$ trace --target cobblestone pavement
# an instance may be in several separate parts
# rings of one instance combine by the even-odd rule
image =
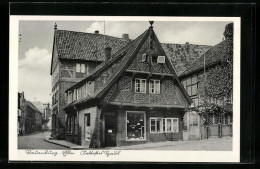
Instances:
[[[46,135],[50,135],[50,132],[43,132],[45,133],[40,133],[29,135],[22,136],[18,136],[18,149],[68,149],[68,148],[58,145],[47,142],[44,139]]]
[[[130,150],[165,150],[190,151],[232,151],[232,137],[225,137],[221,138],[212,138],[204,140],[192,141],[174,141],[170,142],[170,141],[167,142],[151,143],[139,145],[127,146],[112,148],[110,149]]]

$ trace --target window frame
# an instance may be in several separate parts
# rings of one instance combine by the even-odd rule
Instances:
[[[179,118],[173,117],[164,118],[160,117],[150,117],[150,133],[175,133],[179,133]],[[152,126],[151,124],[152,120],[155,120],[155,130],[156,128],[155,132],[154,132],[151,130]],[[160,125],[160,131],[158,132],[156,131],[157,129],[157,121],[158,119],[161,120]],[[177,130],[178,131],[174,131],[173,128],[176,127],[172,124],[174,124],[173,122],[175,118],[177,121],[177,126],[176,124]],[[171,130],[169,131],[167,131],[167,125],[169,119],[170,121]],[[162,123],[165,122],[165,125]],[[165,126],[165,130],[164,128]]]
[[[148,91],[146,91],[147,89],[146,85],[147,83],[147,79],[137,78],[135,78],[135,93],[145,93]],[[138,92],[137,89],[137,80],[140,80],[140,91]],[[144,91],[142,92],[141,89],[142,84],[141,86],[143,80],[145,81],[144,85],[145,83],[144,87]]]
[[[125,139],[126,137],[126,141],[143,141],[147,140],[147,136],[146,138],[147,133],[145,132],[147,132],[146,129],[146,112],[144,111],[126,111],[125,124],[126,124],[125,127],[126,125],[125,129],[126,133]],[[145,131],[144,135],[144,139],[133,140],[127,139],[127,114],[129,113],[143,113],[144,121],[144,133]]]
[[[199,85],[198,78],[198,74],[194,74],[196,75],[193,75],[182,80],[182,83],[185,89],[190,97],[195,96],[197,96],[199,94],[198,91],[198,86],[199,88],[198,83]],[[194,95],[193,91],[195,86],[196,86],[196,92]],[[196,77],[196,82],[193,82],[194,77]]]
[[[149,80],[149,93],[154,94],[160,94],[161,87],[160,80],[156,79],[153,79]],[[156,80],[158,82],[159,80],[158,87],[159,85],[159,89],[157,89],[158,92],[155,92],[156,90],[155,90],[157,85],[156,84]],[[152,85],[151,82],[155,83],[153,84],[154,88],[154,92],[153,92],[151,91],[152,89],[151,90]]]

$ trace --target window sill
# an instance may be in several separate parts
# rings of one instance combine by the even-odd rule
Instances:
[[[140,140],[142,139],[136,140],[138,139],[134,140],[135,139],[131,140],[126,139],[126,141],[130,141],[128,142],[135,141],[133,142],[140,141],[149,141],[145,139]]]
[[[181,133],[178,131],[176,132],[172,131],[170,132],[150,132],[150,134],[159,134],[172,133]]]

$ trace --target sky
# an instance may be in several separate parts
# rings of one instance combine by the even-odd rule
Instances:
[[[32,101],[36,100],[44,102],[51,102],[51,80],[50,71],[52,51],[54,30],[54,25],[55,21],[19,21],[19,32],[20,38],[19,42],[18,79],[18,91],[20,92],[24,91],[25,97],[28,100]],[[222,41],[224,29],[226,24],[231,22],[217,22],[213,21],[209,22],[182,21],[156,21],[153,25],[156,35],[161,43],[167,43],[184,44],[188,41],[190,44],[207,45],[213,46]],[[105,34],[110,36],[121,37],[124,33],[129,34],[129,39],[134,39],[146,30],[150,26],[149,22],[135,21],[105,21]],[[104,22],[96,21],[56,21],[57,29],[91,33],[94,33],[95,30],[99,30],[99,33],[104,34]]]

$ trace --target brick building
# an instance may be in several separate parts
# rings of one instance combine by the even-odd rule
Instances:
[[[84,146],[91,147],[100,147],[130,145],[143,143],[149,141],[154,142],[171,140],[182,140],[182,124],[184,111],[192,102],[190,98],[180,82],[174,69],[173,65],[156,36],[152,26],[150,26],[145,32],[122,48],[114,54],[110,54],[111,47],[106,45],[105,52],[106,61],[100,64],[93,72],[77,83],[66,90],[66,96],[67,104],[64,109],[68,115],[66,129],[66,140],[72,141]]]
[[[96,67],[106,60],[105,55],[110,49],[105,50],[106,46],[111,48],[111,55],[115,54],[119,49],[124,50],[121,48],[132,42],[128,34],[123,34],[122,38],[118,38],[100,34],[97,30],[93,33],[87,33],[62,30],[58,30],[55,24],[54,35],[51,67],[52,85],[52,118],[52,136],[55,138],[65,139],[65,133],[66,113],[62,110],[66,104],[65,99],[65,90],[82,80],[87,76],[92,73],[95,68],[100,69]],[[186,43],[186,45],[162,43],[161,45],[163,49],[176,69],[176,73],[179,75],[187,67],[200,56],[210,48],[210,46],[202,45],[197,45]],[[77,140],[75,136],[75,143]]]
[[[20,93],[18,93],[18,110],[21,110],[18,112],[20,112],[18,117],[19,123],[19,127],[18,131],[21,135],[21,132],[25,134],[31,133],[42,130],[42,112],[38,109],[36,108],[32,102],[26,100],[24,96],[24,92]]]
[[[228,109],[230,113],[222,114],[209,114],[206,118],[200,117],[198,122],[196,117],[191,123],[195,123],[196,125],[193,124],[189,129],[194,131],[188,134],[192,137],[195,136],[195,139],[202,139],[207,137],[216,136],[227,136],[232,135],[232,130],[233,114],[232,107],[233,99],[232,92],[228,95],[224,97],[220,97],[213,96],[215,95],[210,96],[205,93],[205,80],[206,82],[210,71],[221,70],[223,62],[227,62],[225,60],[230,53],[229,51],[233,52],[233,23],[227,25],[223,34],[225,38],[224,40],[211,48],[200,57],[196,61],[192,63],[190,67],[186,69],[183,73],[179,75],[181,81],[188,94],[193,101],[192,107],[197,108],[202,106],[203,104],[208,103],[223,107]],[[189,121],[192,121],[191,118],[199,116],[193,113],[191,116]],[[204,122],[206,122],[209,127],[207,132],[205,127]],[[201,123],[201,127],[198,131],[197,124]],[[231,86],[233,81],[232,77],[229,79]],[[199,115],[202,112],[198,111]],[[219,128],[221,124],[221,130]],[[219,85],[224,85],[223,83]]]

